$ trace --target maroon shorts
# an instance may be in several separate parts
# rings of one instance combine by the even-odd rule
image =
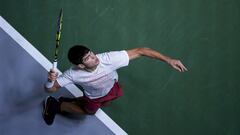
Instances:
[[[79,98],[81,103],[80,104],[81,107],[86,113],[91,114],[95,114],[97,110],[101,107],[105,105],[111,101],[118,98],[118,97],[122,96],[123,92],[122,93],[122,89],[118,82],[115,82],[114,86],[111,89],[107,95],[103,97],[95,99],[91,99],[85,96]]]

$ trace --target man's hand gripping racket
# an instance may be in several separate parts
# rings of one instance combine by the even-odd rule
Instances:
[[[51,88],[53,86],[56,79],[58,75],[57,71],[56,73],[58,58],[59,48],[60,44],[61,32],[62,28],[63,16],[63,11],[61,8],[57,23],[56,41],[55,51],[53,63],[53,67],[52,68],[48,74],[48,82],[46,83],[46,87],[49,88]]]

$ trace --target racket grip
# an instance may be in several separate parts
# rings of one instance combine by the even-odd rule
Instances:
[[[57,62],[53,62],[53,70],[55,71],[57,68]]]

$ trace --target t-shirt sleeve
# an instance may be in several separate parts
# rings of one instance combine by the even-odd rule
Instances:
[[[57,78],[57,81],[60,86],[63,87],[69,84],[72,84],[73,83],[71,75],[69,70],[66,71]]]
[[[109,64],[112,69],[115,70],[116,70],[122,67],[128,66],[129,62],[129,57],[126,51],[124,50],[120,51],[115,51],[109,52],[102,54],[102,56],[103,62]]]

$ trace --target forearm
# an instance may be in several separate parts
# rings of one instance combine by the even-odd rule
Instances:
[[[167,63],[170,63],[168,62],[172,59],[169,57],[164,55],[159,52],[149,48],[139,48],[139,53],[141,56],[145,56],[151,58],[157,59],[163,61]]]
[[[164,55],[159,52],[149,48],[134,48],[136,49],[127,50],[128,55],[130,60],[136,59],[137,58],[141,56],[145,56],[151,58],[157,59],[165,62],[172,66],[173,68],[181,72],[187,71],[187,68],[182,64],[180,60],[170,58],[170,57]]]
[[[48,88],[44,87],[46,92],[51,93],[56,92],[58,90],[55,88]]]

